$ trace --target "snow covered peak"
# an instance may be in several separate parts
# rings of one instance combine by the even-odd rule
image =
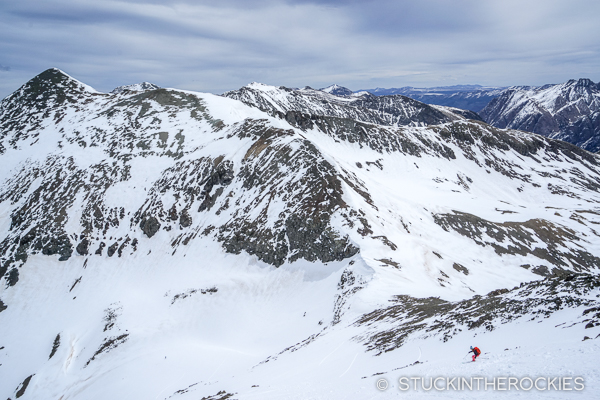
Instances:
[[[152,90],[160,89],[160,87],[152,83],[147,82],[143,82],[141,83],[128,85],[120,86],[112,90],[111,93],[116,94],[122,93],[126,91],[139,92],[141,91]]]
[[[365,96],[374,96],[374,95],[367,91],[363,91],[365,90],[362,91],[354,92],[353,91],[352,96],[356,97]]]
[[[4,136],[10,131],[20,130],[19,136],[23,138],[30,137],[36,137],[39,133],[38,129],[47,117],[50,111],[55,119],[65,118],[62,112],[67,104],[76,105],[96,100],[107,95],[98,92],[89,86],[73,78],[57,68],[51,68],[35,76],[10,95],[0,102],[0,115],[4,116],[0,130]],[[0,140],[0,154],[4,148]],[[5,117],[10,114],[10,118]]]
[[[57,68],[52,68],[42,72],[27,82],[12,95],[25,96],[35,96],[60,92],[66,95],[71,94],[99,93],[98,91],[74,78]]]
[[[258,82],[252,82],[247,85],[243,87],[245,87],[253,89],[260,89],[275,88],[275,86],[265,84]]]
[[[283,86],[276,86],[262,83],[258,82],[253,82],[243,87],[245,88],[257,90],[268,91],[278,91],[280,90],[287,89]]]
[[[340,86],[336,84],[334,84],[324,88],[318,90],[334,95],[339,96],[349,96],[353,94],[353,92],[349,89],[345,87]]]
[[[567,84],[569,84],[573,86],[588,87],[594,87],[598,85],[591,80],[592,79],[586,78],[581,78],[577,80],[572,79],[568,81]]]

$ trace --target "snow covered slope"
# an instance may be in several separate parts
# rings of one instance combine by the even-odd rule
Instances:
[[[481,112],[482,117],[489,123],[498,127],[524,130],[541,134],[545,136],[570,142],[595,153],[600,150],[600,84],[596,84],[588,79],[578,79],[555,85],[547,85],[540,87],[521,87],[509,88],[500,96],[489,103]]]
[[[226,399],[277,399],[397,397],[399,374],[491,375],[509,372],[518,376],[552,374],[585,376],[587,399],[598,389],[598,287],[600,203],[600,157],[572,145],[528,133],[497,129],[478,121],[456,119],[433,126],[392,127],[328,113],[348,110],[339,96],[329,105],[290,114],[282,88],[269,89],[273,95],[258,97],[265,111],[228,97],[169,89],[142,88],[103,95],[56,69],[43,72],[0,103],[0,306],[0,397],[30,399]],[[470,345],[479,343],[489,361],[464,367],[460,360]],[[391,387],[381,393],[374,385],[385,374]],[[543,362],[523,360],[522,355],[544,354]],[[373,115],[354,105],[357,115]],[[246,90],[247,100],[257,92]]]

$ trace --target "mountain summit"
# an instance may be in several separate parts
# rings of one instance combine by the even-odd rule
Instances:
[[[112,90],[111,93],[116,93],[114,94],[122,93],[125,91],[143,91],[160,89],[160,87],[152,83],[146,82],[142,82],[142,83],[120,86]]]
[[[10,95],[2,101],[2,107],[6,108],[10,103],[19,103],[26,106],[41,109],[45,107],[49,104],[61,104],[65,102],[76,103],[85,96],[94,93],[98,93],[94,89],[73,78],[64,72],[56,68],[51,68],[41,73],[30,80],[15,92]]]
[[[318,90],[320,90],[324,92],[332,94],[338,96],[351,96],[353,93],[350,89],[334,84],[324,88]]]

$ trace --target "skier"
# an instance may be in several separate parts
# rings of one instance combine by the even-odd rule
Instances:
[[[477,347],[475,347],[471,346],[470,348],[471,350],[467,353],[473,353],[472,360],[473,362],[477,360],[475,359],[481,354],[481,350]]]

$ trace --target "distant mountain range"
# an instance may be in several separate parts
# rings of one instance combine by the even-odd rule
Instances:
[[[559,84],[550,84],[542,86],[485,87],[478,85],[462,85],[427,88],[406,87],[385,89],[381,88],[362,90],[353,92],[336,84],[319,90],[341,97],[368,98],[367,94],[379,98],[390,98],[390,96],[404,96],[434,106],[451,107],[456,115],[456,109],[473,110],[486,122],[495,127],[518,129],[569,142],[592,152],[600,152],[600,83],[595,83],[589,79],[578,79]],[[385,100],[371,101],[377,104]],[[474,117],[463,114],[467,118]]]
[[[365,91],[378,96],[383,95],[391,95],[400,94],[425,103],[429,104],[453,107],[478,112],[484,108],[493,98],[498,97],[507,87],[486,87],[479,85],[455,85],[453,86],[447,86],[427,88],[417,88],[408,86],[400,88],[392,88],[388,89],[382,88],[368,89],[360,90],[359,92]]]
[[[501,95],[493,99],[480,113],[484,120],[490,124],[497,127],[523,130],[566,141],[593,152],[600,152],[600,83],[597,84],[588,79],[573,80],[560,84],[537,87],[514,87],[504,90]]]

